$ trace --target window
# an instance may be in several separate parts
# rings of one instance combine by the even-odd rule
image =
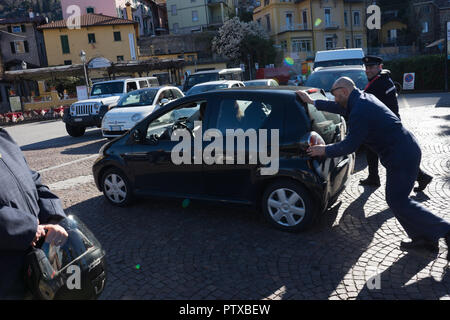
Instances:
[[[140,82],[139,80],[139,85],[141,89],[144,88],[150,87],[149,86],[146,80],[141,80]]]
[[[195,22],[199,20],[198,15],[198,13],[195,9],[193,12],[192,10],[192,21]]]
[[[119,31],[115,32],[114,33],[114,41],[119,41],[123,40],[121,38],[121,32]]]
[[[173,99],[178,99],[183,97],[183,94],[177,90],[173,89],[171,90],[172,92],[172,96],[175,98]]]
[[[176,5],[171,5],[171,15],[173,16],[177,15],[177,9]]]
[[[391,41],[395,41],[397,38],[397,29],[392,29],[388,31],[388,39]]]
[[[311,40],[307,39],[297,39],[293,38],[292,41],[292,51],[295,52],[310,52],[311,50]]]
[[[91,43],[96,43],[95,34],[93,33],[89,33],[88,36],[88,42]]]
[[[265,6],[270,4],[270,0],[264,0],[264,4]]]
[[[66,35],[61,35],[60,38],[61,39],[62,51],[63,54],[68,54],[70,53],[70,49],[69,45],[68,36]]]
[[[93,7],[88,7],[87,6],[86,11],[88,14],[93,13],[95,12],[93,11],[95,11]]]
[[[260,27],[261,25],[261,18],[257,19],[257,22]]]
[[[326,50],[330,50],[335,48],[336,47],[334,38],[330,36],[325,38],[325,42]]]
[[[344,23],[345,27],[348,27],[348,12],[346,11],[344,11]]]
[[[324,10],[325,22],[326,26],[330,26],[331,24],[331,8],[325,8]]]
[[[360,38],[355,38],[355,48],[362,48],[362,39]]]
[[[117,56],[117,62],[120,62],[124,61],[124,56]]]
[[[72,65],[72,60],[64,60],[64,65]]]
[[[15,54],[20,54],[27,53],[29,52],[29,48],[28,43],[27,41],[12,41],[14,42],[10,42],[11,50],[12,53]]]
[[[429,32],[429,24],[426,20],[426,22],[423,22],[422,25],[422,33],[426,33]]]
[[[348,37],[345,41],[346,44],[346,48],[350,48],[350,40]]]
[[[127,85],[127,93],[131,92],[132,91],[137,90],[137,83],[133,81],[134,82],[128,82]]]
[[[287,40],[282,40],[280,43],[281,47],[284,52],[287,52],[288,47],[287,42]]]
[[[291,12],[287,12],[285,16],[286,18],[286,25],[287,29],[292,29],[293,27],[293,13]]]
[[[267,31],[271,31],[270,15],[269,14],[265,16],[266,20]]]
[[[228,99],[221,102],[218,115],[216,128],[219,130],[225,135],[227,129],[241,129],[246,130],[251,128],[255,130],[266,127],[265,124],[272,111],[272,106],[266,102]]]
[[[306,29],[308,28],[308,15],[307,10],[303,10],[302,14],[303,24],[303,28]]]
[[[354,13],[353,11],[353,23],[355,26],[359,26],[360,24],[360,13],[359,11],[355,11]]]
[[[173,26],[173,33],[178,33],[179,28],[179,24],[178,23],[174,23]]]
[[[8,26],[8,28],[7,28],[9,33],[22,33],[26,32],[26,26],[24,25],[15,25],[13,26]]]

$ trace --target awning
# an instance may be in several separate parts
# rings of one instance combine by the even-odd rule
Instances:
[[[444,42],[445,40],[446,39],[442,39],[435,41],[430,44],[426,46],[426,48],[430,48],[438,45]]]

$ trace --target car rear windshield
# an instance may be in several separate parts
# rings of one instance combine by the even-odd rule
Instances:
[[[119,104],[118,102],[118,107],[127,107],[146,106],[153,105],[153,102],[158,91],[159,90],[145,89],[147,90],[142,90],[130,92],[120,99]]]
[[[188,81],[188,86],[191,87],[197,84],[198,84],[211,81],[215,81],[219,79],[219,77],[218,73],[207,73],[203,74],[195,74],[190,76],[187,81]]]
[[[190,89],[187,93],[187,95],[196,94],[213,90],[228,88],[227,84],[212,84],[210,85],[203,85],[196,87]]]
[[[123,81],[119,81],[117,82],[113,82],[94,84],[94,87],[93,85],[91,96],[95,96],[113,94],[122,94],[124,91],[124,83]]]
[[[367,77],[364,70],[351,70],[345,69],[341,70],[325,71],[320,71],[314,72],[309,76],[304,86],[313,87],[323,89],[328,92],[330,91],[334,83],[338,78],[346,76],[351,78],[355,83],[358,88],[362,90],[366,86],[368,82]]]

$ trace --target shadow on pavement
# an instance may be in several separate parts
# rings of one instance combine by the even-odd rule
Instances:
[[[68,135],[63,137],[60,137],[39,142],[22,146],[21,149],[24,151],[28,151],[46,149],[50,147],[55,148],[63,147],[99,139],[106,141],[103,137],[100,129],[95,130],[90,130],[86,132],[84,136],[75,138]]]
[[[108,140],[107,140],[101,139],[103,140],[93,142],[89,144],[71,148],[71,147],[65,149],[60,153],[62,154],[75,155],[85,155],[94,154],[98,153],[100,149],[104,144],[108,142]]]

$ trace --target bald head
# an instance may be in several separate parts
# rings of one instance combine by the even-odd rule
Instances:
[[[356,88],[354,81],[351,78],[347,77],[341,77],[337,79],[334,84],[333,87],[342,87],[347,89],[351,91]]]
[[[345,107],[347,106],[348,99],[352,91],[356,88],[355,84],[351,78],[347,77],[340,77],[342,78],[337,79],[333,85],[331,92],[334,96],[335,98],[335,102],[336,102],[342,106]]]

